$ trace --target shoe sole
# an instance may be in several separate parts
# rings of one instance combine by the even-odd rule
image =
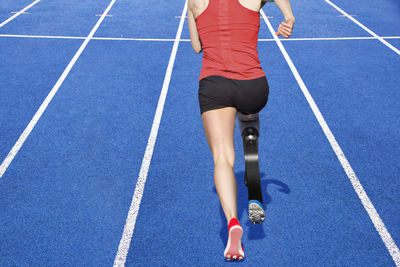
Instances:
[[[249,206],[249,219],[253,224],[257,224],[262,223],[265,219],[265,212],[263,208],[258,204],[256,203],[250,203]]]
[[[233,260],[243,260],[244,258],[244,252],[242,248],[241,239],[243,232],[242,228],[239,226],[234,226],[230,229],[229,233],[228,240],[226,248],[224,252],[224,256],[226,260],[230,261]]]

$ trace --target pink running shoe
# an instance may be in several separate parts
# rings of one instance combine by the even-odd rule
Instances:
[[[243,260],[244,258],[244,251],[241,239],[243,232],[243,230],[239,222],[236,218],[232,218],[229,223],[228,228],[228,240],[226,248],[224,252],[224,256],[226,260],[230,261],[231,260]]]

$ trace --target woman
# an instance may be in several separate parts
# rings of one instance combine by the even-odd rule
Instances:
[[[244,231],[237,219],[237,185],[233,169],[235,159],[234,142],[234,136],[235,118],[238,117],[240,131],[243,136],[247,134],[252,137],[257,136],[259,131],[258,112],[266,105],[269,91],[267,79],[258,59],[257,44],[260,21],[259,10],[267,0],[188,0],[188,19],[191,42],[192,46],[196,53],[203,52],[203,64],[199,81],[199,105],[207,141],[212,153],[214,162],[214,181],[220,202],[227,220],[228,228],[228,240],[224,255],[226,260],[243,260],[244,254],[241,238]],[[281,23],[276,34],[288,38],[291,34],[295,20],[288,0],[275,0],[286,20]],[[249,200],[249,218],[254,223],[261,223],[265,216],[261,199]],[[247,129],[252,130],[249,135]]]

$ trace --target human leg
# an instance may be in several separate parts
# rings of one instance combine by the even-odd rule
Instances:
[[[202,114],[203,124],[208,143],[213,156],[214,164],[214,182],[220,201],[222,207],[226,217],[228,226],[228,238],[227,245],[224,251],[224,257],[228,260],[241,260],[245,257],[241,240],[243,230],[237,219],[237,184],[233,169],[235,160],[234,139],[234,129],[235,125],[236,109],[232,107],[226,107],[207,111]]]
[[[228,224],[232,217],[233,218],[237,218],[237,182],[233,170],[235,158],[234,143],[234,133],[236,109],[232,107],[226,107],[207,111],[202,114],[203,125],[208,144],[212,153],[214,162],[214,183]]]

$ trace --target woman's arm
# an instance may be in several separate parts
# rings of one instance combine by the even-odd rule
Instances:
[[[197,54],[202,52],[202,47],[200,39],[198,33],[197,28],[194,17],[193,13],[189,5],[188,10],[188,22],[191,44],[194,50]]]
[[[276,35],[282,35],[287,38],[291,35],[292,32],[295,19],[292,12],[291,7],[289,0],[274,0],[275,3],[281,11],[285,19],[285,21],[280,24],[277,32]]]

